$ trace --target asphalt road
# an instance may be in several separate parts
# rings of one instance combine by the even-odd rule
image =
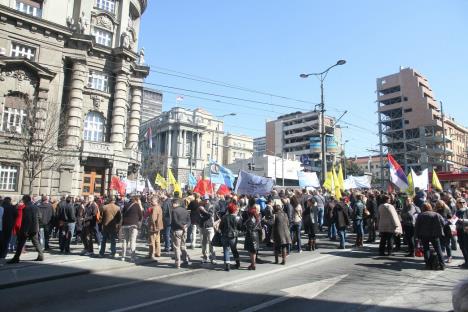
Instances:
[[[285,266],[273,264],[272,251],[262,251],[262,258],[270,263],[259,264],[256,271],[247,271],[248,263],[243,262],[241,270],[223,271],[220,248],[218,248],[219,265],[203,264],[195,258],[191,268],[175,269],[170,257],[163,258],[161,262],[108,271],[84,275],[0,290],[1,311],[204,311],[347,311],[451,311],[451,291],[454,285],[463,278],[468,278],[468,271],[457,268],[461,262],[459,250],[455,253],[456,259],[446,271],[425,271],[422,258],[404,258],[402,252],[393,257],[378,257],[375,243],[359,249],[337,250],[335,244],[323,239],[320,248],[313,252],[291,253]],[[243,253],[242,258],[247,262],[247,255]],[[199,250],[189,252],[200,254]]]

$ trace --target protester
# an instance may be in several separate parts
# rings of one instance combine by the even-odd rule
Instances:
[[[338,233],[339,241],[339,249],[346,249],[346,230],[350,223],[349,209],[343,198],[343,200],[335,204],[332,213],[332,223],[335,224]]]
[[[94,196],[89,196],[88,201],[85,207],[84,215],[83,220],[82,238],[82,242],[84,247],[82,254],[86,256],[94,256],[93,239],[96,235],[95,230],[97,221],[98,207],[94,200]]]
[[[164,252],[168,252],[173,250],[172,245],[171,238],[172,210],[172,198],[169,193],[167,197],[164,196],[160,199],[162,200],[163,222],[164,228],[163,232],[164,244]]]
[[[452,213],[450,208],[446,205],[444,201],[439,200],[435,202],[434,208],[435,212],[441,215],[444,221],[443,231],[444,233],[443,237],[441,237],[441,247],[442,251],[446,253],[447,259],[447,263],[451,263],[452,261],[451,242],[452,238],[452,234],[450,226],[450,221],[449,221],[452,217]]]
[[[260,240],[259,235],[259,230],[261,230],[261,227],[259,213],[259,207],[255,204],[249,208],[246,218],[243,224],[243,229],[245,230],[245,234],[244,249],[249,252],[250,260],[251,265],[247,268],[250,270],[256,270],[256,265],[257,253],[259,249]]]
[[[190,248],[193,249],[196,247],[197,235],[197,230],[200,226],[200,213],[199,209],[200,201],[200,196],[198,193],[194,193],[193,196],[193,200],[191,200],[188,206],[188,209],[190,213],[190,224],[188,236],[190,237]]]
[[[5,259],[7,255],[9,248],[9,244],[11,239],[13,227],[14,227],[16,218],[17,211],[15,207],[11,202],[11,197],[4,197],[2,204],[3,209],[2,224],[2,229],[1,238],[2,244],[0,244],[0,259]]]
[[[316,249],[316,233],[317,223],[316,223],[318,212],[317,202],[315,200],[316,197],[311,197],[306,200],[303,214],[302,218],[304,227],[304,233],[308,236],[308,241],[307,250],[312,251]]]
[[[404,256],[409,257],[415,257],[415,230],[416,216],[420,213],[420,209],[413,203],[411,197],[407,196],[403,205],[403,209],[401,215],[401,221],[403,233],[408,246],[408,253]]]
[[[159,201],[157,197],[153,197],[151,200],[151,207],[149,208],[148,231],[149,256],[149,258],[155,261],[161,256],[161,251],[160,234],[164,227],[163,220],[163,212],[161,206],[159,205]]]
[[[240,226],[241,224],[240,219],[237,215],[239,210],[238,206],[234,203],[230,203],[228,206],[228,212],[222,218],[220,224],[221,239],[223,248],[225,271],[230,271],[230,255],[229,250],[233,256],[236,263],[236,269],[240,269],[240,261],[239,254],[237,248],[238,234],[240,230]]]
[[[465,263],[460,266],[468,269],[468,210],[465,198],[459,198],[456,202],[457,212],[456,210],[456,215],[459,219],[457,223],[457,232],[458,242],[464,258]]]
[[[205,195],[202,202],[199,204],[198,208],[200,215],[199,221],[201,237],[202,251],[202,263],[206,263],[209,259],[212,264],[216,264],[216,258],[215,249],[212,243],[213,238],[215,233],[213,225],[214,225],[214,218],[215,214],[214,211],[214,207],[210,203],[210,199],[209,195]],[[209,250],[209,256],[207,255]]]
[[[290,230],[289,221],[287,216],[280,205],[276,204],[274,207],[273,235],[274,244],[275,264],[279,264],[279,256],[281,253],[282,260],[281,264],[284,265],[286,264],[286,260],[288,247],[291,243]]]
[[[102,227],[102,237],[100,251],[99,253],[100,257],[104,257],[106,248],[106,245],[108,241],[110,242],[111,258],[115,257],[116,253],[116,242],[120,228],[120,224],[122,220],[122,216],[121,214],[120,207],[116,205],[114,197],[111,197],[108,204],[103,206],[102,213],[102,219],[101,223]]]
[[[70,253],[70,245],[72,237],[74,232],[77,219],[76,217],[77,213],[75,210],[75,205],[72,203],[72,199],[69,195],[65,200],[60,202],[58,207],[57,218],[59,226],[59,246],[60,252]]]
[[[190,216],[187,209],[184,208],[179,198],[174,198],[172,201],[172,212],[171,217],[172,221],[171,225],[172,233],[172,241],[173,247],[175,254],[175,264],[176,268],[180,268],[181,264],[181,259],[186,265],[191,266],[191,260],[187,252],[186,245],[186,238],[188,225],[190,221]]]
[[[444,234],[443,230],[445,222],[441,215],[433,211],[430,203],[426,202],[422,205],[422,213],[417,216],[415,227],[415,236],[421,240],[423,246],[426,269],[430,269],[431,267],[430,257],[431,253],[429,243],[431,244],[435,250],[439,264],[437,268],[444,271],[445,267],[441,248],[440,239]]]
[[[135,194],[132,198],[132,202],[129,206],[124,208],[122,214],[122,249],[121,260],[124,261],[126,260],[127,252],[127,244],[129,243],[130,247],[130,251],[131,261],[134,262],[136,261],[136,242],[138,234],[138,229],[141,222],[143,218],[143,209],[141,205],[140,197]]]
[[[393,243],[394,235],[402,235],[402,227],[396,210],[394,206],[390,204],[390,196],[386,195],[382,195],[382,199],[383,203],[378,207],[378,229],[380,233],[379,255],[384,256],[386,251],[389,256],[393,255]]]
[[[49,201],[48,196],[43,195],[41,201],[38,207],[39,209],[39,217],[40,231],[41,245],[43,242],[44,250],[49,250],[49,241],[51,230],[51,224],[53,213],[54,213],[52,205]]]
[[[293,244],[295,243],[297,247],[296,248],[297,252],[300,253],[302,252],[301,240],[302,218],[302,213],[303,213],[301,204],[300,204],[298,199],[296,196],[292,196],[291,199],[291,205],[293,209],[292,216],[292,221],[291,234],[293,242]]]
[[[355,246],[358,247],[362,247],[363,245],[364,227],[364,214],[365,206],[363,202],[363,196],[362,194],[358,194],[355,196],[355,200],[353,212],[353,218],[354,226],[356,233],[356,239]]]
[[[24,204],[24,208],[22,214],[21,226],[17,234],[17,247],[16,252],[13,258],[6,263],[10,264],[19,263],[21,254],[27,240],[28,239],[32,240],[33,245],[38,253],[38,256],[35,261],[43,261],[44,257],[42,247],[38,239],[39,223],[39,214],[37,206],[33,204],[29,195],[25,195],[22,197],[22,201]]]

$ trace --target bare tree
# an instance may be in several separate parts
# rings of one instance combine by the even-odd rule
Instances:
[[[18,93],[14,95],[24,100],[24,111],[22,123],[17,130],[12,135],[10,141],[16,145],[20,150],[22,163],[24,170],[24,179],[26,179],[29,187],[29,193],[33,195],[33,186],[35,182],[43,173],[56,170],[62,165],[65,160],[63,153],[59,150],[58,143],[62,141],[65,134],[64,127],[60,127],[60,109],[53,106],[47,107],[48,103],[35,97],[31,99],[28,94]]]

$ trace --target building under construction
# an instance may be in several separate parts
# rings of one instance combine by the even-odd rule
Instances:
[[[439,102],[435,100],[433,93],[426,78],[411,68],[400,68],[400,72],[377,79],[377,95],[380,142],[383,154],[391,153],[407,173],[412,168],[417,171],[427,168],[444,171],[459,171],[466,170],[468,166],[467,150],[468,128],[456,123],[454,119],[444,115]]]

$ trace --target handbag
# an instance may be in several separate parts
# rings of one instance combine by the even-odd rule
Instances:
[[[216,233],[219,232],[220,232],[220,227],[221,219],[218,220],[213,223],[213,227]]]
[[[221,233],[219,232],[215,232],[215,233],[211,242],[212,246],[218,247],[222,247]]]
[[[415,255],[417,257],[423,257],[424,255],[423,249],[422,246],[421,246],[419,241],[416,242]]]

